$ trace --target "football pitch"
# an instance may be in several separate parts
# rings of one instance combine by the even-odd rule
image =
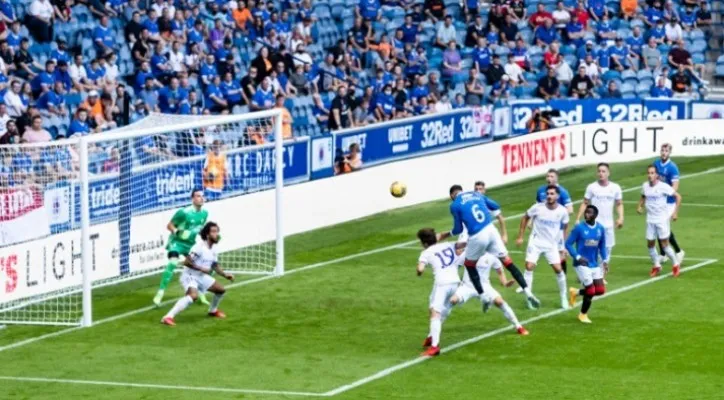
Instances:
[[[159,278],[145,279],[94,292],[94,326],[88,329],[14,326],[0,330],[0,399],[281,399],[313,397],[343,399],[720,399],[724,398],[724,246],[722,242],[724,215],[724,157],[676,159],[684,178],[680,184],[683,206],[672,228],[686,254],[680,278],[670,277],[671,263],[663,265],[666,275],[649,279],[650,262],[645,247],[645,217],[635,213],[647,163],[612,164],[611,179],[625,188],[625,227],[617,232],[607,294],[593,303],[590,326],[577,321],[578,306],[568,311],[560,310],[557,288],[552,270],[541,261],[536,271],[534,291],[543,303],[540,310],[527,310],[523,296],[492,281],[532,334],[518,337],[495,307],[484,315],[476,301],[454,310],[442,328],[442,355],[432,359],[419,356],[428,330],[428,298],[432,284],[431,270],[419,279],[414,272],[420,250],[414,236],[419,227],[450,228],[449,201],[443,200],[379,214],[371,217],[291,237],[286,239],[287,273],[283,278],[252,277],[232,283],[220,307],[229,315],[224,321],[206,318],[206,308],[194,304],[176,318],[177,327],[165,327],[158,322],[182,292],[177,282],[168,290],[167,300],[160,309],[149,307]],[[532,204],[536,188],[545,181],[541,178],[489,190],[488,194],[504,207],[513,260],[522,268],[524,247],[514,245],[521,214]],[[562,172],[560,181],[579,201],[587,184],[595,180],[595,165]],[[577,287],[575,275],[569,266],[568,286]],[[470,189],[473,182],[452,182]]]

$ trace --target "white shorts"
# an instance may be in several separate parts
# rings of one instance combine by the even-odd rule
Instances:
[[[592,285],[594,280],[600,280],[604,278],[603,270],[600,266],[596,267],[577,266],[575,269],[578,278],[581,283],[585,287]]]
[[[662,222],[647,222],[646,233],[646,240],[652,241],[658,239],[668,239],[670,235],[670,222],[667,220]]]
[[[563,238],[563,233],[561,230],[561,234],[557,245],[557,248],[559,252],[566,251],[565,246],[565,242]]]
[[[466,282],[461,285],[455,293],[459,297],[460,301],[459,304],[463,304],[469,300],[469,299],[479,297],[478,293],[471,283]],[[501,297],[499,292],[491,286],[489,282],[483,282],[483,289],[484,295],[493,300],[499,297]]]
[[[676,204],[674,203],[667,203],[667,214],[670,219],[673,215],[676,208]]]
[[[435,284],[430,295],[429,300],[429,307],[435,311],[441,313],[452,306],[449,301],[450,297],[454,294],[460,285],[458,281],[457,283],[443,284],[439,285]]]
[[[464,255],[465,259],[478,261],[485,253],[489,253],[498,258],[505,258],[508,254],[507,249],[497,229],[494,225],[490,224],[474,235],[468,237],[466,250]]]
[[[542,253],[550,265],[561,264],[561,259],[559,250],[557,246],[542,248],[531,242],[529,242],[526,252],[525,262],[536,264]]]
[[[611,226],[613,227],[605,227],[605,236],[606,246],[607,248],[611,248],[615,246],[615,227]]]
[[[184,289],[184,291],[188,291],[189,288],[193,288],[202,293],[204,293],[216,282],[214,278],[207,274],[200,274],[190,273],[185,271],[181,274],[180,281]]]

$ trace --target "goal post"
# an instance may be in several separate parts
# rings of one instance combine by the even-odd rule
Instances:
[[[211,116],[188,116],[156,114],[120,129],[42,144],[0,146],[0,185],[0,315],[0,324],[81,325],[90,327],[93,322],[93,296],[113,292],[109,287],[144,277],[143,285],[157,286],[167,263],[168,225],[177,210],[191,207],[191,192],[203,189],[208,220],[221,226],[220,261],[223,268],[233,274],[284,275],[283,193],[285,158],[296,141],[283,142],[282,112],[278,109],[252,113]],[[260,197],[255,210],[237,209],[238,197],[247,195]],[[46,153],[68,153],[62,169],[55,158],[49,161]],[[2,179],[8,165],[14,182],[7,182]],[[32,163],[27,174],[22,174],[22,159]],[[254,222],[245,221],[253,212]],[[42,212],[31,212],[40,207]]]

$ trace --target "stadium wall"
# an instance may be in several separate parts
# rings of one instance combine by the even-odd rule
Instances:
[[[327,179],[321,179],[286,187],[284,195],[284,234],[290,235],[349,221],[381,212],[444,198],[451,184],[460,183],[467,189],[476,180],[484,180],[490,188],[540,175],[550,168],[562,168],[593,164],[604,161],[613,163],[655,158],[662,143],[672,143],[676,156],[706,156],[724,154],[724,120],[699,120],[589,124],[565,127],[387,164]],[[33,241],[3,248],[0,264],[5,273],[0,275],[0,288],[5,288],[4,295],[19,298],[80,284],[80,233],[74,230]],[[223,238],[220,245],[222,252],[274,239],[274,191],[262,191],[208,203],[210,219],[221,223]],[[164,264],[167,233],[164,227],[174,211],[168,211],[134,216],[130,261],[130,273],[153,271]],[[94,280],[118,275],[119,242],[118,223],[110,222],[91,226],[91,237]],[[400,200],[389,195],[389,184],[396,180],[407,183],[408,194]]]

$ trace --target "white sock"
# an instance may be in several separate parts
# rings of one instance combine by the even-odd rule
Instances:
[[[533,271],[525,270],[524,274],[524,278],[526,282],[528,288],[532,291],[533,279]]]
[[[224,294],[215,294],[211,302],[209,310],[210,313],[213,312],[217,311],[218,307],[218,306],[220,302],[224,296]]]
[[[613,247],[607,247],[607,251],[608,257],[606,260],[603,261],[607,262],[610,266],[610,261],[612,257],[612,253]]]
[[[193,299],[188,294],[182,298],[178,300],[171,310],[166,314],[164,318],[169,318],[167,317],[173,318],[179,313],[185,309],[191,304],[193,303]]]
[[[432,339],[432,347],[438,347],[440,339],[442,322],[440,317],[430,319],[430,336]]]
[[[441,318],[440,316],[441,322],[441,324],[448,318],[451,312],[452,308],[447,308],[441,312]]]
[[[565,273],[562,271],[558,273],[556,273],[556,278],[559,289],[559,294],[560,292],[561,299],[565,299],[567,302],[567,284],[566,277]]]
[[[668,256],[671,261],[673,265],[678,265],[678,258],[675,252],[672,247],[671,245],[664,247],[664,253]]]
[[[499,307],[500,309],[503,313],[505,317],[510,323],[514,325],[516,329],[521,327],[521,325],[518,320],[517,317],[511,307],[505,302],[503,302],[503,304]]]
[[[649,254],[655,268],[661,268],[659,256],[657,252],[655,247],[650,247],[652,248],[648,248]]]

